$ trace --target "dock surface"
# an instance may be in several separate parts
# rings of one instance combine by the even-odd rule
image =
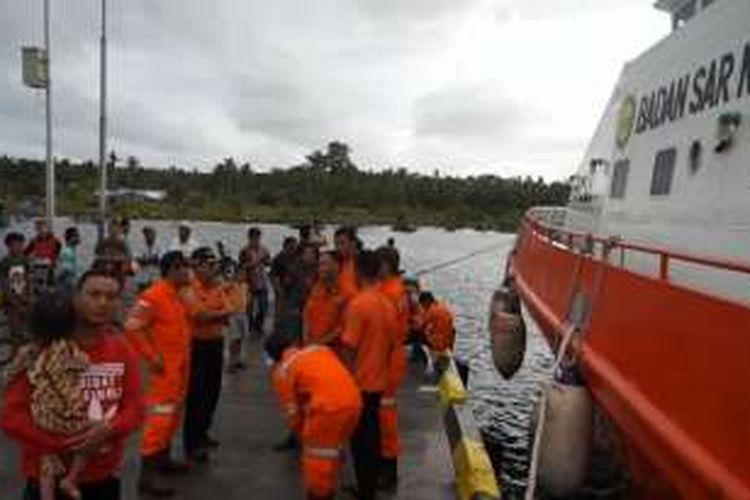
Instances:
[[[213,453],[210,461],[187,476],[173,480],[178,493],[174,498],[188,500],[271,499],[275,500],[304,498],[298,467],[298,455],[294,452],[277,452],[273,448],[287,433],[269,382],[268,371],[262,360],[258,340],[251,340],[248,347],[248,370],[224,376],[222,393],[212,432],[221,442],[221,447]],[[400,462],[400,480],[398,493],[394,495],[381,494],[382,499],[456,499],[450,453],[435,393],[424,388],[420,370],[411,364],[409,376],[398,394],[399,413],[403,452]],[[0,436],[0,499],[21,499],[23,482],[20,477],[17,448],[4,436]],[[138,499],[136,487],[138,465],[137,437],[132,439],[123,470],[123,499]],[[350,460],[344,470],[344,484],[354,484]],[[175,440],[175,452],[180,451],[179,432]],[[353,498],[342,492],[337,498]]]

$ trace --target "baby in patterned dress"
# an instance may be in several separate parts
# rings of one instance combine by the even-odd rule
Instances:
[[[74,436],[84,431],[90,425],[81,385],[81,379],[89,364],[88,356],[78,346],[72,337],[75,326],[75,316],[71,297],[60,293],[54,293],[40,297],[33,306],[31,326],[32,343],[20,351],[10,368],[7,380],[25,371],[32,389],[31,396],[31,414],[36,426],[52,433]],[[86,455],[75,454],[45,454],[41,460],[39,474],[40,493],[43,500],[54,500],[58,489],[69,498],[79,499],[78,478],[87,463]]]

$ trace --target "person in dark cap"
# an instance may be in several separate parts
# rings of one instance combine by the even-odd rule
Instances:
[[[229,318],[233,311],[220,278],[219,261],[210,247],[200,247],[192,253],[192,261],[195,278],[183,295],[183,300],[189,317],[193,326],[192,337],[190,372],[183,430],[183,446],[188,462],[202,462],[208,458],[208,450],[217,446],[219,441],[208,435],[220,395],[223,369],[224,337]]]

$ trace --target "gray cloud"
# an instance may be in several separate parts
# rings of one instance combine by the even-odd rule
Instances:
[[[507,90],[479,70],[497,63],[494,58],[479,62],[465,79],[450,68],[482,47],[471,43],[471,21],[496,14],[497,22],[511,23],[518,18],[561,16],[591,8],[601,9],[602,0],[494,0],[324,0],[319,2],[240,0],[110,0],[110,139],[119,156],[137,155],[148,165],[201,165],[231,155],[267,166],[291,165],[302,160],[306,153],[332,139],[348,140],[362,166],[412,164],[427,169],[465,147],[471,150],[465,155],[476,165],[517,161],[535,137],[549,142],[535,144],[535,155],[544,156],[540,164],[572,153],[580,138],[536,132],[526,98]],[[53,2],[53,62],[56,155],[90,159],[97,155],[98,97],[98,2]],[[43,103],[40,93],[22,87],[20,80],[20,46],[42,41],[41,2],[0,0],[0,153],[43,156]],[[505,151],[521,151],[517,155],[504,157]],[[622,6],[627,0],[612,0]]]
[[[418,136],[473,138],[481,140],[488,139],[506,141],[519,134],[521,128],[525,126],[524,116],[518,103],[508,98],[498,98],[497,93],[493,93],[491,87],[487,85],[447,89],[421,98],[417,103],[415,109],[415,129]]]
[[[443,20],[447,18],[453,18],[472,7],[482,4],[481,0],[359,0],[354,3],[367,17],[376,22],[391,28],[398,27],[402,29],[415,29],[424,24]]]
[[[600,11],[612,11],[633,5],[633,0],[538,0],[532,1],[500,0],[496,8],[496,13],[498,21],[507,21],[516,16],[523,19],[557,19]]]

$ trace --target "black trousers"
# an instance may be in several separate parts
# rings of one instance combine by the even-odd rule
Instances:
[[[363,406],[359,422],[351,439],[351,448],[354,464],[359,500],[370,500],[375,498],[380,467],[381,437],[379,411],[380,407],[381,393],[374,393],[362,392]]]
[[[121,497],[120,493],[121,491],[120,479],[115,477],[110,477],[104,480],[88,483],[81,483],[78,485],[81,493],[82,500],[119,500]],[[26,485],[22,500],[41,500],[41,494],[38,482],[29,479]],[[56,491],[56,498],[66,498],[60,491]]]
[[[223,360],[224,342],[222,338],[209,340],[193,340],[192,347],[190,373],[183,429],[183,444],[186,455],[190,456],[198,450],[206,446],[207,433],[211,426],[220,395],[223,370]]]

